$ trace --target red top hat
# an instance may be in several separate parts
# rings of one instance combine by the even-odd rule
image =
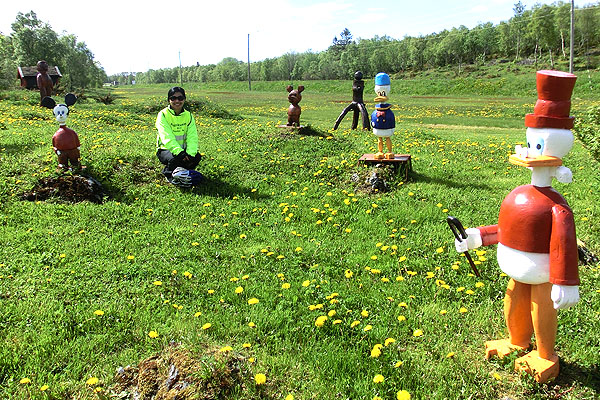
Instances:
[[[536,79],[538,98],[534,108],[534,113],[525,115],[525,126],[535,128],[547,128],[570,129],[573,127],[574,117],[569,116],[571,103],[571,96],[577,77],[573,74],[561,71],[547,70],[542,70],[537,72]]]

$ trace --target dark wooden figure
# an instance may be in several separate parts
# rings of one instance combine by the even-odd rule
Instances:
[[[352,86],[353,98],[351,104],[346,107],[339,116],[336,121],[333,129],[336,130],[343,119],[348,112],[353,111],[353,116],[352,129],[357,129],[359,116],[359,112],[362,117],[362,128],[369,130],[371,129],[369,120],[370,118],[363,99],[364,86],[363,75],[361,71],[357,71],[354,75],[353,88]]]
[[[37,62],[37,69],[38,73],[36,77],[37,86],[40,91],[40,101],[46,97],[51,97],[53,93],[53,81],[49,75],[48,72],[49,67],[46,61],[42,60]]]
[[[288,121],[287,126],[300,127],[300,122],[301,108],[298,103],[303,99],[301,93],[304,89],[304,86],[300,85],[298,87],[295,91],[292,86],[288,85],[286,89],[288,92],[288,101],[291,103],[288,109]]]

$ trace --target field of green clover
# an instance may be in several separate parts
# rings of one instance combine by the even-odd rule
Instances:
[[[193,190],[181,190],[165,182],[155,155],[156,137],[154,123],[157,111],[166,105],[167,86],[114,88],[112,104],[98,103],[90,92],[74,105],[67,124],[79,133],[86,172],[102,183],[108,193],[103,204],[55,199],[29,201],[22,198],[43,178],[55,176],[56,159],[49,140],[57,127],[50,111],[37,106],[38,93],[24,91],[0,92],[0,399],[150,399],[157,391],[135,392],[123,382],[123,372],[138,368],[140,388],[144,366],[157,365],[153,373],[161,375],[178,359],[188,360],[177,367],[190,385],[177,399],[552,399],[591,399],[600,397],[600,265],[580,265],[581,302],[572,309],[560,311],[557,350],[561,360],[561,375],[553,382],[541,385],[513,371],[511,359],[485,361],[483,342],[506,336],[501,305],[508,278],[499,271],[493,246],[472,253],[483,277],[475,277],[464,257],[456,253],[446,216],[457,216],[466,227],[496,223],[500,202],[515,186],[530,183],[530,171],[508,164],[507,157],[525,139],[524,115],[533,110],[536,97],[391,95],[397,124],[393,142],[396,153],[412,154],[413,171],[406,181],[402,173],[385,175],[390,191],[374,191],[365,181],[372,169],[356,163],[362,154],[375,151],[376,139],[370,132],[350,130],[351,114],[336,132],[331,129],[337,116],[351,100],[350,81],[345,89],[330,90],[327,82],[306,83],[301,104],[304,132],[290,132],[276,127],[286,120],[286,86],[240,91],[237,84],[185,86],[197,122],[203,159],[198,167],[208,180]],[[600,169],[579,142],[564,161],[574,174],[573,184],[554,184],[575,211],[578,237],[590,251],[600,255]],[[573,116],[595,103],[592,96],[573,100]]]

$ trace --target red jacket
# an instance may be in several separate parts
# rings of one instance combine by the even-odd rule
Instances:
[[[479,228],[482,238],[483,245],[488,245],[500,243],[510,248],[526,252],[541,253],[550,253],[550,283],[562,285],[579,285],[578,266],[578,254],[573,214],[566,201],[558,192],[551,187],[539,187],[530,185],[516,187],[504,200],[500,208],[498,224]]]

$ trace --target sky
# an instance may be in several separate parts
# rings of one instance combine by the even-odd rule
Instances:
[[[15,20],[18,12],[34,11],[42,22],[48,23],[56,33],[74,34],[80,42],[84,42],[108,75],[124,72],[144,72],[150,69],[170,68],[179,66],[216,64],[227,56],[248,62],[248,48],[251,62],[280,56],[289,52],[322,51],[328,48],[344,28],[348,28],[355,39],[386,35],[394,39],[428,34],[463,25],[470,29],[480,23],[508,21],[513,15],[513,6],[519,0],[389,0],[385,2],[364,0],[267,0],[187,1],[125,0],[83,1],[63,0],[56,2],[45,0],[5,1],[0,16],[0,32],[5,35],[12,33],[11,25]],[[535,3],[550,4],[556,0],[520,0],[530,10]],[[583,6],[577,0],[576,7]]]

